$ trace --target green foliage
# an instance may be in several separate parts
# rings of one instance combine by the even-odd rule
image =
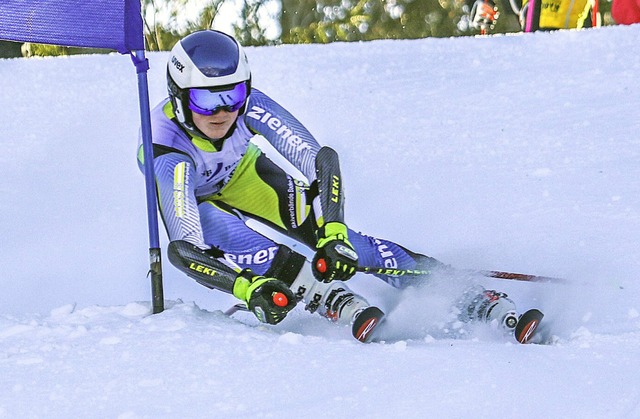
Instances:
[[[105,49],[89,48],[69,47],[54,45],[30,43],[25,43],[22,47],[22,55],[26,57],[37,56],[61,56],[83,54],[102,54],[112,52],[111,50]]]
[[[463,0],[302,0],[298,2],[291,0],[282,0],[283,8],[280,21],[282,29],[281,41],[285,43],[324,43],[338,41],[362,41],[378,39],[410,39],[428,37],[441,37],[477,35],[478,31],[468,27],[467,13],[468,7]],[[500,33],[517,32],[521,31],[517,16],[512,11],[509,0],[495,0],[498,5],[501,15],[491,33]],[[604,25],[611,24],[610,14],[611,0],[600,0],[600,9]]]
[[[224,0],[212,0],[203,8],[195,21],[185,21],[182,17],[183,12],[187,7],[190,0],[175,0],[169,1],[147,0],[142,0],[142,6],[145,30],[145,38],[148,51],[158,51],[169,50],[183,37],[187,34],[195,31],[210,28]]]
[[[0,58],[9,58],[20,57],[22,56],[21,49],[22,44],[18,42],[6,41],[0,41]]]
[[[266,8],[266,2],[263,0],[245,0],[242,5],[239,18],[233,26],[235,38],[243,45],[248,46],[268,45],[273,42],[266,35],[266,26],[269,23],[261,19],[261,11]]]
[[[457,22],[462,14],[462,0],[319,0],[313,10],[307,10],[317,18],[311,24],[289,27],[283,22],[282,41],[286,43],[323,43],[337,41],[361,41],[379,39],[413,39],[431,36],[442,37],[460,35]]]
[[[241,2],[229,0],[208,0],[194,21],[186,21],[183,12],[197,0],[141,0],[146,42],[148,51],[166,51],[187,34],[199,30],[211,28],[225,2],[231,2],[239,6],[239,17],[232,25],[235,37],[245,46],[267,45],[281,43],[326,43],[338,41],[365,41],[379,39],[411,39],[429,37],[445,37],[477,34],[478,32],[467,27],[467,7],[464,0],[245,0]],[[35,44],[23,44],[23,56],[65,55],[110,52],[102,50]],[[509,0],[495,0],[501,13],[496,26],[490,33],[520,32],[519,23],[509,4]],[[604,25],[613,24],[610,16],[611,0],[599,0]],[[275,26],[280,28],[279,36],[269,38],[266,33]],[[274,4],[281,6],[277,16],[271,16]]]

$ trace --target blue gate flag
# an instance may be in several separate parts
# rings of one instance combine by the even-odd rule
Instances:
[[[124,54],[130,54],[138,75],[138,91],[145,166],[144,167],[149,235],[149,255],[153,314],[164,311],[161,258],[158,227],[157,198],[155,187],[147,72],[149,65],[144,53],[144,36],[140,0],[0,0],[0,39],[16,41],[68,46],[112,49]]]
[[[0,39],[17,41],[70,46],[112,49],[124,54],[131,51],[144,49],[143,25],[139,0],[0,0]]]

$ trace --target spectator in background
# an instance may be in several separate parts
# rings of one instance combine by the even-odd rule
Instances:
[[[613,0],[612,7],[612,16],[614,20],[617,24],[629,25],[635,23],[640,23],[640,0]]]
[[[511,8],[519,18],[521,27],[524,32],[530,32],[541,30],[577,29],[600,26],[600,22],[598,10],[598,0],[509,0]],[[493,28],[499,16],[498,9],[492,0],[468,0],[470,9],[469,21],[471,26],[477,29],[486,34],[487,28]],[[640,0],[622,0],[626,2],[632,2],[636,3]]]

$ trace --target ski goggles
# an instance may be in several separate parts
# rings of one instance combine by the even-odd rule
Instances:
[[[231,89],[219,91],[214,91],[204,88],[193,88],[189,89],[189,107],[192,111],[202,115],[212,115],[222,110],[229,112],[235,112],[243,107],[247,98],[247,87],[245,82],[236,85]]]

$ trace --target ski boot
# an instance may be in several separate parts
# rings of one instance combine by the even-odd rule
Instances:
[[[521,315],[517,315],[514,302],[508,298],[507,294],[491,290],[487,290],[480,286],[473,286],[465,292],[458,306],[461,312],[458,317],[462,322],[479,321],[488,323],[497,322],[508,334],[512,334],[518,342],[523,344],[535,342],[543,339],[537,331],[544,314],[539,309],[530,309]]]
[[[473,286],[464,293],[459,305],[461,312],[459,316],[460,320],[465,322],[474,321],[479,321],[489,323],[495,322],[507,332],[513,332],[518,324],[518,317],[515,308],[515,303],[504,293],[493,290],[487,290],[480,286]]]
[[[362,342],[369,342],[373,336],[373,332],[383,319],[385,315],[379,308],[372,306],[361,296],[352,292],[343,281],[334,281],[330,283],[323,283],[316,280],[313,276],[309,264],[305,264],[297,278],[290,287],[298,300],[305,302],[305,309],[311,312],[315,312],[335,323],[351,325],[353,337]]]

